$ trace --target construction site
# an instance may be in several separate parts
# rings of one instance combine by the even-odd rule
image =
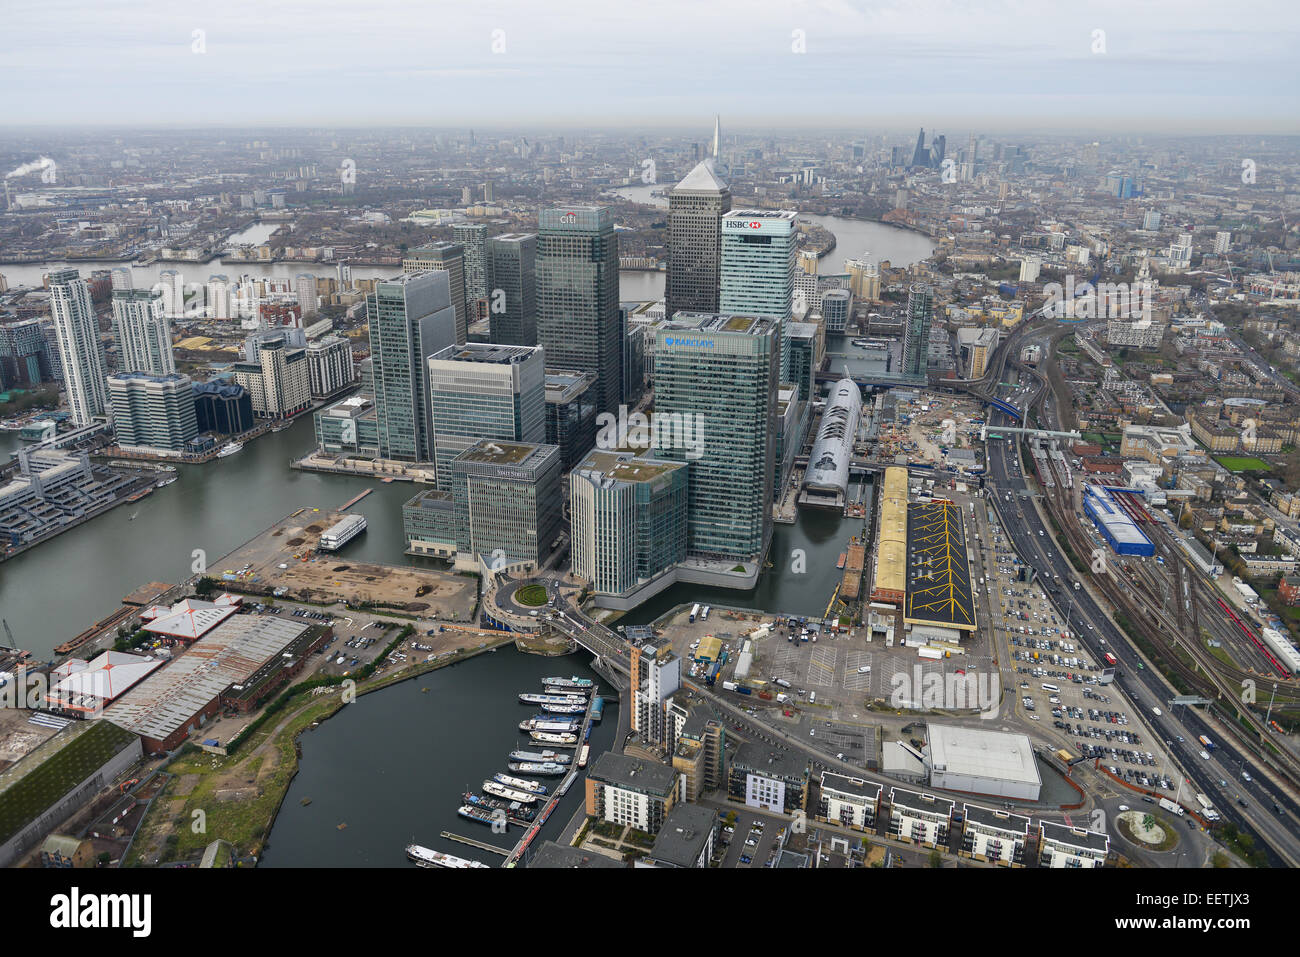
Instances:
[[[477,582],[473,577],[442,570],[350,561],[344,548],[339,552],[319,552],[320,537],[343,517],[345,512],[304,506],[210,566],[209,576],[245,592],[317,603],[342,601],[355,605],[368,604],[416,613],[423,617],[468,621],[475,607]]]

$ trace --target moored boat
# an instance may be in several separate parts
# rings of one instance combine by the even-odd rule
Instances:
[[[523,805],[530,805],[536,803],[538,795],[513,788],[492,780],[483,781],[481,789],[485,794]]]
[[[578,742],[578,736],[573,733],[559,733],[539,731],[531,731],[530,736],[532,740],[542,744],[546,744],[559,747],[575,747]]]
[[[488,868],[483,863],[432,850],[416,844],[406,846],[406,857],[421,867],[441,867],[455,869]]]
[[[529,822],[536,816],[536,808],[527,806],[518,800],[509,800],[476,794],[472,792],[465,792],[462,796],[465,803],[471,805],[475,805],[491,809],[502,809],[512,819],[520,821]]]
[[[502,785],[528,793],[539,795],[545,795],[548,791],[548,787],[540,782],[527,779],[513,777],[502,773],[494,773],[493,780]]]
[[[458,808],[458,815],[474,821],[493,826],[495,830],[498,826],[502,828],[508,828],[507,814],[499,809],[491,810],[473,805],[463,805]]]
[[[591,679],[582,678],[575,676],[569,678],[557,677],[549,677],[542,679],[544,684],[564,688],[591,688],[594,683]]]
[[[556,776],[566,773],[567,766],[553,762],[511,762],[507,764],[509,770],[516,773],[532,774],[546,776]]]
[[[239,442],[231,442],[222,447],[217,454],[217,458],[224,458],[235,454],[243,449],[243,444]]]
[[[559,694],[545,694],[523,693],[518,695],[519,701],[524,704],[545,705],[580,705],[585,703],[585,697],[577,695]]]
[[[552,762],[562,764],[567,764],[571,762],[572,756],[549,750],[532,751],[522,750],[515,750],[509,753],[510,761],[533,762]]]

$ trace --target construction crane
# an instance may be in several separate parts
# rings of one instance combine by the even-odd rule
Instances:
[[[6,620],[0,618],[0,624],[3,624],[4,631],[7,638],[8,643],[7,647],[11,650],[17,651],[18,649],[10,628]]]

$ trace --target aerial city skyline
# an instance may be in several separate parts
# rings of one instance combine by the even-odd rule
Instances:
[[[302,893],[285,868],[364,868],[406,890],[404,871],[530,868],[880,870],[924,893],[940,868],[997,901],[1020,870],[1091,869],[1084,930],[1252,928],[1275,905],[1259,872],[1300,865],[1300,147],[1289,97],[1294,15],[1262,0],[1232,18],[1201,4],[1044,9],[1012,3],[675,3],[649,14],[507,2],[480,11],[380,1],[364,11],[349,3],[177,7],[147,3],[124,17],[72,2],[61,37],[35,4],[10,11],[0,122],[0,866],[25,876],[47,868],[133,868],[145,886],[113,901],[122,878],[40,892],[53,928],[95,925],[169,937],[182,933],[179,882],[154,883],[158,869],[245,867]],[[1229,871],[1224,897],[1197,898],[1204,869]]]

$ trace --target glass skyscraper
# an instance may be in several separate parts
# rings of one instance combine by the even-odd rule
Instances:
[[[931,288],[921,282],[911,285],[908,294],[903,363],[903,375],[915,379],[925,379],[927,375],[930,327],[933,311],[933,300]]]
[[[688,551],[697,556],[760,561],[770,539],[779,362],[779,320],[768,316],[681,313],[657,326],[654,359],[655,419],[680,415],[681,431],[690,421],[696,446],[684,441],[656,451],[656,457],[689,462]],[[664,426],[663,433],[672,434],[673,426]]]
[[[719,313],[770,316],[781,324],[779,339],[783,345],[788,335],[788,323],[792,316],[792,303],[797,267],[797,212],[788,210],[749,210],[732,210],[722,218],[722,257]],[[789,381],[788,359],[783,348],[780,363],[782,381]]]
[[[570,474],[571,551],[573,574],[590,581],[597,592],[618,595],[629,591],[685,559],[687,547],[687,517],[689,464],[658,461],[630,454],[593,450]]]
[[[611,208],[574,206],[540,211],[537,257],[538,342],[546,349],[546,363],[552,367],[594,373],[597,378],[595,393],[600,411],[615,411],[621,399],[622,344],[619,333],[619,298],[618,249]]]
[[[482,441],[458,455],[452,462],[453,494],[457,518],[457,568],[477,563],[478,557],[491,568],[499,557],[505,565],[527,561],[540,565],[551,551],[562,530],[562,493],[559,449],[552,445]]]
[[[665,285],[666,311],[669,318],[678,311],[715,312],[719,310],[722,216],[731,209],[731,195],[728,186],[717,176],[713,159],[706,159],[695,167],[669,194],[668,235],[668,259]]]
[[[482,439],[543,443],[546,438],[546,385],[542,350],[538,347],[490,345],[483,342],[445,348],[427,361],[438,488],[451,489],[451,460]]]
[[[488,296],[490,288],[490,268],[487,260],[486,247],[488,240],[486,224],[456,224],[453,229],[453,241],[463,247],[464,255],[465,293],[467,301],[471,304]]]
[[[467,299],[464,249],[459,243],[445,242],[437,242],[410,250],[403,259],[403,273],[407,274],[433,270],[445,271],[448,278],[451,302],[455,311],[456,344],[462,344],[467,341],[470,318],[470,309]]]
[[[108,416],[109,400],[106,381],[107,367],[88,284],[75,268],[54,271],[49,277],[50,300],[64,383],[72,423],[78,427],[91,424],[95,417]]]
[[[537,298],[536,269],[537,235],[511,233],[491,238],[487,245],[487,257],[492,285],[487,296],[488,304],[490,339],[493,343],[532,346],[537,344]]]
[[[456,321],[447,272],[441,271],[409,273],[392,279],[375,282],[375,292],[367,298],[367,306],[380,457],[401,461],[433,462],[432,425],[428,398],[427,357],[456,343]]]

